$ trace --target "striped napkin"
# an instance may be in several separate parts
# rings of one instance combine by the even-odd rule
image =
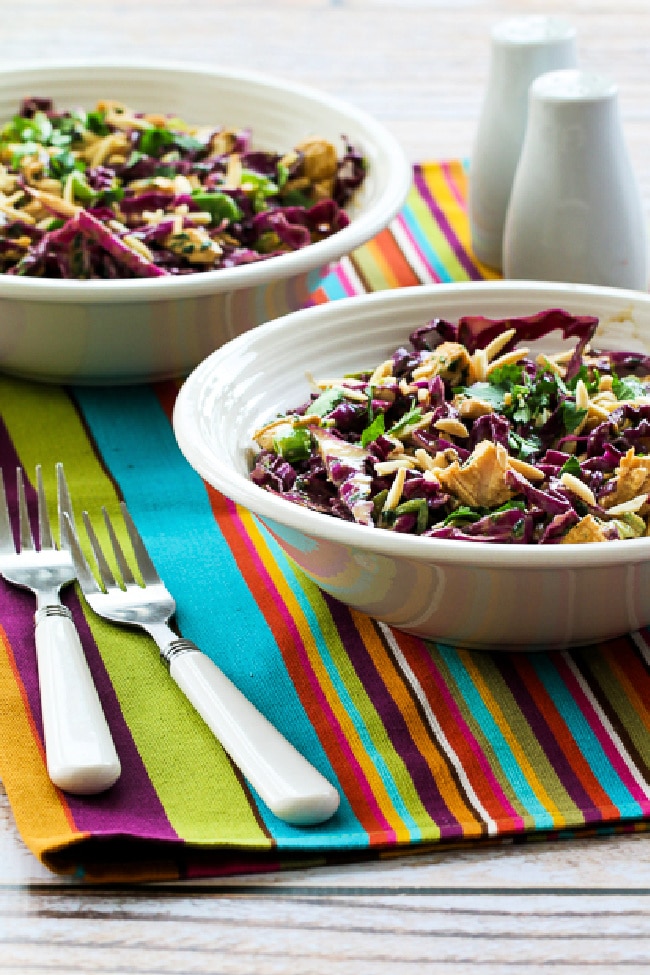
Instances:
[[[113,514],[124,498],[163,578],[178,600],[178,629],[212,657],[280,730],[339,788],[343,799],[337,816],[319,827],[293,828],[272,817],[169,678],[152,642],[140,632],[114,627],[91,614],[71,586],[64,593],[79,629],[123,763],[121,780],[102,797],[65,796],[50,784],[45,769],[32,628],[33,597],[0,581],[0,772],[23,842],[51,869],[93,880],[127,881],[206,876],[411,852],[451,843],[643,828],[650,813],[650,636],[647,632],[571,652],[492,655],[428,643],[380,624],[324,595],[289,562],[263,527],[251,515],[208,488],[186,463],[176,446],[170,419],[178,383],[115,389],[47,386],[0,378],[0,462],[9,475],[20,462],[31,479],[36,462],[42,464],[49,492],[54,492],[54,464],[63,460],[77,505],[96,513],[104,503]],[[489,275],[471,255],[466,214],[466,170],[460,162],[416,165],[409,199],[389,228],[314,283],[313,301],[321,302],[360,292],[432,281],[477,279]]]

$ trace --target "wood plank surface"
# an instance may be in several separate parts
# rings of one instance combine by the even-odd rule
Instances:
[[[48,873],[20,843],[4,793],[0,787],[0,972],[195,973],[390,975],[403,972],[500,973],[650,971],[650,836],[638,835],[449,851],[388,861],[181,885],[90,889]],[[25,0],[19,5],[0,0],[4,64],[82,57],[164,59],[255,69],[308,84],[342,97],[373,114],[398,136],[411,160],[469,157],[489,64],[489,30],[499,19],[527,12],[557,13],[575,23],[582,66],[608,75],[618,82],[625,134],[650,217],[650,1],[641,0],[546,0],[543,4],[512,0],[194,0],[190,5],[173,0]]]

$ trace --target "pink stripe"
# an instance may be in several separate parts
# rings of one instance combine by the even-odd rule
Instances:
[[[589,699],[565,661],[560,657],[557,661],[557,668],[593,732],[621,780],[633,797],[640,805],[645,816],[650,812],[650,800],[642,790],[629,771],[627,764],[620,754]]]
[[[429,653],[424,659],[437,687],[449,710],[453,715],[459,730],[460,739],[468,744],[479,764],[493,794],[492,798],[498,801],[504,811],[513,821],[513,829],[523,832],[525,828],[524,819],[517,812],[508,799],[493,771],[488,761],[450,692],[441,673]],[[503,828],[503,823],[499,823],[499,827]]]
[[[228,500],[228,507],[232,520],[250,555],[251,561],[266,589],[274,594],[274,606],[279,610],[293,641],[292,648],[301,664],[314,693],[316,706],[326,718],[342,751],[346,755],[349,767],[354,770],[356,780],[369,808],[374,810],[374,814],[385,834],[381,841],[397,842],[396,832],[386,819],[367,781],[359,763],[351,749],[350,744],[342,731],[312,667],[303,641],[297,628],[295,621],[288,610],[285,601],[279,593],[234,504]],[[302,702],[307,711],[306,704]]]
[[[348,296],[355,296],[364,292],[358,289],[345,271],[343,266],[340,262],[336,267],[335,272],[339,279],[345,291]]]
[[[465,210],[467,209],[467,200],[458,183],[454,175],[451,165],[447,162],[443,162],[440,167],[451,190],[458,204]]]

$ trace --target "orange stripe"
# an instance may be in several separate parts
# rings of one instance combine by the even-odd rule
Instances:
[[[392,287],[400,287],[416,285],[421,283],[399,247],[393,235],[389,229],[384,229],[368,245],[368,250],[373,256],[377,264],[381,267],[383,275]]]
[[[310,295],[312,300],[315,304],[324,304],[328,302],[328,297],[325,291],[322,287],[320,287]]]
[[[21,836],[30,850],[42,860],[44,854],[86,838],[89,834],[77,830],[70,810],[62,794],[51,782],[47,773],[44,750],[32,717],[24,687],[5,631],[0,626],[0,682],[2,709],[9,717],[5,726],[11,728],[12,741],[0,749],[0,774],[12,807]]]

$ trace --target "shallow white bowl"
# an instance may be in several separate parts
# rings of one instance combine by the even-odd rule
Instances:
[[[583,286],[510,281],[410,288],[339,301],[298,312],[269,323],[229,343],[204,361],[183,384],[173,416],[176,438],[187,459],[208,483],[261,518],[290,557],[323,589],[340,600],[394,626],[428,638],[473,648],[514,650],[561,648],[615,637],[650,623],[650,538],[587,545],[535,546],[484,544],[403,535],[349,523],[301,507],[258,488],[247,476],[254,447],[250,433],[278,414],[309,399],[307,375],[338,375],[377,365],[399,345],[408,344],[409,332],[436,316],[455,320],[466,313],[496,318],[530,314],[552,307],[601,317],[631,316],[635,324],[616,322],[601,327],[600,347],[650,351],[650,296],[638,292]],[[547,352],[562,346],[548,340],[536,347]]]
[[[52,97],[57,108],[93,108],[99,99],[120,99],[136,110],[171,112],[193,123],[250,126],[257,147],[286,150],[308,135],[320,135],[341,146],[346,137],[367,156],[369,168],[367,179],[349,210],[351,225],[331,237],[306,248],[250,265],[171,278],[115,281],[67,281],[0,275],[0,370],[36,380],[78,383],[142,382],[185,375],[214,349],[257,324],[304,306],[321,270],[373,237],[388,224],[404,202],[412,176],[411,167],[395,139],[374,118],[326,94],[257,74],[180,65],[101,63],[30,66],[0,70],[0,123],[14,116],[24,96]]]

